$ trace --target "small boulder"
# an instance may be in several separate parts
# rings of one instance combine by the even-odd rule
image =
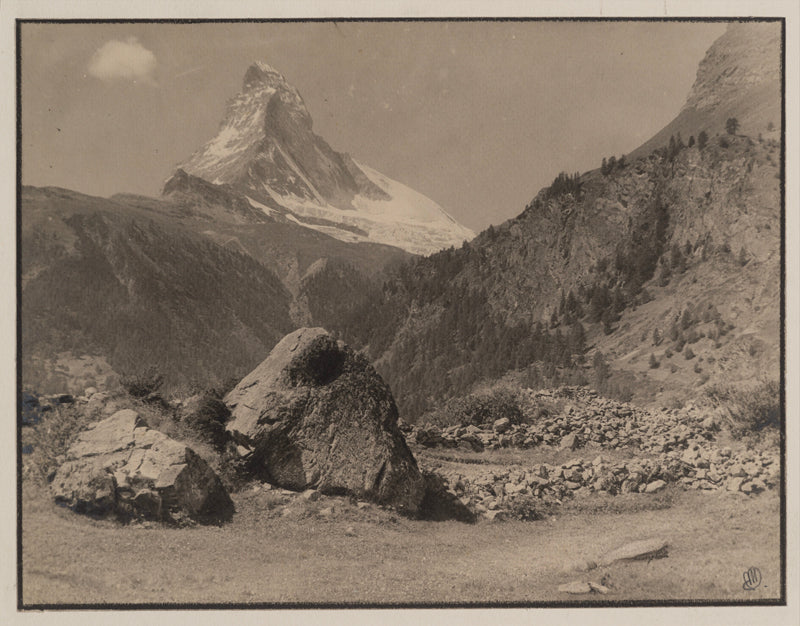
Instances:
[[[559,447],[561,449],[565,449],[574,450],[580,447],[581,443],[580,437],[576,433],[572,433],[562,437]]]
[[[736,492],[739,491],[741,486],[745,479],[744,477],[736,476],[732,476],[727,480],[726,485],[727,490]]]
[[[719,425],[717,417],[713,415],[710,415],[701,422],[701,426],[704,430],[709,431],[715,431],[719,430]]]
[[[493,428],[494,432],[499,433],[503,433],[509,430],[511,426],[511,422],[509,418],[501,418],[496,420],[495,420],[493,424]]]
[[[661,490],[665,487],[667,483],[662,480],[656,480],[647,484],[645,491],[645,493],[653,493],[657,492]]]
[[[51,484],[51,491],[57,502],[78,512],[98,517],[116,516],[121,519],[141,519],[180,523],[193,520],[205,523],[216,523],[229,519],[234,511],[234,506],[219,478],[202,458],[189,448],[159,432],[148,428],[134,410],[122,410],[81,433],[68,451],[65,461],[58,469]]]
[[[590,581],[589,580],[589,585],[592,591],[598,593],[605,595],[609,593],[609,588],[604,585]]]
[[[389,388],[364,357],[354,352],[320,328],[302,328],[286,336],[260,365],[243,379],[224,399],[232,414],[227,429],[236,443],[250,451],[247,457],[250,470],[262,479],[282,487],[299,491],[315,489],[328,494],[347,493],[394,507],[403,512],[416,514],[424,495],[424,480],[397,424],[397,409]]]
[[[302,493],[302,497],[307,501],[313,502],[319,500],[320,495],[319,491],[312,489],[308,489]]]
[[[616,561],[625,560],[646,560],[666,557],[668,549],[668,542],[662,539],[651,539],[631,542],[604,554],[598,561],[599,565],[604,566],[608,565]]]

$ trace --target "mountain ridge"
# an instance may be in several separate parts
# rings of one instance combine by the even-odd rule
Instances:
[[[214,184],[227,185],[268,208],[275,219],[286,219],[349,242],[369,241],[396,246],[416,254],[428,254],[472,238],[475,233],[459,224],[435,202],[382,174],[358,163],[349,154],[336,152],[325,140],[313,132],[313,120],[298,90],[271,66],[258,62],[251,65],[245,73],[242,90],[228,102],[219,130],[216,135],[177,167],[177,172],[185,172]]]

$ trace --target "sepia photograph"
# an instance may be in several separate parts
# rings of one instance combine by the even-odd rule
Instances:
[[[275,609],[670,607],[787,607],[787,559],[787,462],[786,406],[787,18],[778,11],[770,15],[387,16],[202,18],[15,16],[16,132],[16,317],[16,498],[16,610],[159,609]]]

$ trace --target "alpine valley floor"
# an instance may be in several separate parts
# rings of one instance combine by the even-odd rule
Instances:
[[[87,518],[55,505],[46,490],[25,479],[23,486],[22,600],[25,606],[139,603],[394,604],[454,604],[655,601],[675,602],[699,600],[747,602],[780,598],[780,500],[778,488],[748,495],[741,492],[684,490],[676,483],[656,493],[593,494],[567,501],[537,521],[480,521],[475,524],[410,520],[373,505],[325,495],[311,502],[300,495],[256,484],[232,495],[238,512],[227,525],[172,529],[154,524],[121,525]],[[669,543],[668,557],[649,560],[621,561],[586,571],[574,566],[634,540],[660,538]],[[595,582],[609,589],[606,594],[569,595],[557,589],[572,581]],[[490,449],[481,456],[484,465],[509,463],[507,451]],[[753,590],[743,589],[743,574],[753,566],[761,572],[761,584]],[[434,452],[415,451],[423,466],[436,462]],[[587,448],[572,453],[585,458],[597,452]]]

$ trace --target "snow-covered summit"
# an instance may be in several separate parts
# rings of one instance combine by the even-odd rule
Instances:
[[[218,134],[177,167],[190,174],[218,185],[225,184],[245,195],[257,206],[284,207],[284,219],[346,241],[368,241],[393,245],[418,254],[427,254],[452,245],[457,246],[474,236],[473,232],[459,224],[432,200],[370,168],[356,163],[349,155],[336,152],[312,130],[313,121],[300,94],[277,70],[263,62],[255,62],[246,71],[241,92],[229,101]]]
[[[255,61],[248,69],[245,74],[243,81],[243,90],[264,85],[268,86],[277,83],[286,82],[282,74],[277,70],[268,64],[261,61]]]

